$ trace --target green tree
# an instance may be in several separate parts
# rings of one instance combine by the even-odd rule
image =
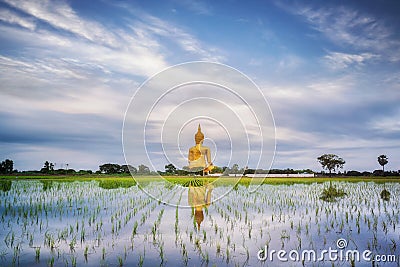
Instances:
[[[177,170],[177,169],[174,165],[170,163],[171,164],[165,165],[165,172],[169,174],[175,174]]]
[[[124,173],[130,173],[135,174],[137,173],[137,169],[131,165],[121,165],[121,172]]]
[[[240,173],[239,166],[239,165],[235,163],[235,165],[234,163],[231,169],[231,173],[235,174],[239,174]]]
[[[317,158],[323,169],[325,169],[329,171],[329,176],[331,177],[332,170],[333,171],[335,171],[340,168],[344,168],[343,167],[345,163],[345,160],[344,160],[338,156],[333,154],[324,154]]]
[[[149,167],[146,166],[142,164],[138,166],[138,174],[150,174],[150,170]]]
[[[43,173],[49,173],[54,171],[54,164],[48,161],[47,160],[44,164],[44,166],[40,171]]]
[[[118,164],[107,163],[107,164],[100,165],[99,168],[101,173],[110,174],[114,174],[121,173],[121,166]]]
[[[182,169],[177,169],[176,172],[176,174],[180,176],[184,176],[188,175],[188,172],[184,169],[180,170]]]
[[[220,167],[214,165],[214,169],[213,170],[212,169],[210,173],[214,174],[215,173],[223,173],[224,170]]]
[[[379,155],[377,159],[379,164],[382,166],[383,174],[384,176],[385,172],[384,165],[386,165],[388,162],[388,157],[385,155]]]
[[[13,171],[13,161],[9,159],[7,159],[3,161],[0,164],[0,173],[5,174],[11,174]]]

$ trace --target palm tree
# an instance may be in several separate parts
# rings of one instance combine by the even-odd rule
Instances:
[[[385,166],[388,162],[388,159],[386,155],[380,155],[377,159],[379,164],[382,166],[383,170],[383,176],[385,171],[384,168],[384,164]]]

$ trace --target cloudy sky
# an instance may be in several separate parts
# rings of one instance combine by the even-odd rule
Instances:
[[[386,154],[389,158],[387,169],[400,170],[400,16],[400,3],[396,1],[301,1],[200,1],[179,0],[159,1],[38,1],[0,0],[0,160],[13,159],[18,170],[40,169],[46,159],[56,163],[56,169],[68,163],[70,168],[98,170],[98,165],[108,162],[125,163],[121,138],[124,115],[130,100],[137,88],[150,77],[170,66],[184,62],[202,60],[222,63],[233,67],[248,75],[260,88],[271,106],[276,126],[276,152],[273,168],[309,168],[320,171],[316,158],[323,153],[336,153],[346,160],[345,170],[372,170],[380,168],[376,159],[379,154]]]

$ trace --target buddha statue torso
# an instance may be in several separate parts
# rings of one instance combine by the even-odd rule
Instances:
[[[189,162],[189,168],[205,168],[207,165],[206,158],[208,162],[211,162],[210,157],[210,149],[207,147],[200,144],[199,144],[195,146],[194,146],[189,149],[189,154],[188,158]]]

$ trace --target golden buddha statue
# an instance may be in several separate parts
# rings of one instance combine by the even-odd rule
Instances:
[[[201,127],[199,123],[197,134],[196,132],[195,137],[195,139],[196,145],[190,148],[188,156],[189,168],[192,171],[203,171],[203,175],[209,173],[214,167],[212,162],[211,161],[211,153],[209,148],[203,145],[204,138],[204,134],[201,131]]]

